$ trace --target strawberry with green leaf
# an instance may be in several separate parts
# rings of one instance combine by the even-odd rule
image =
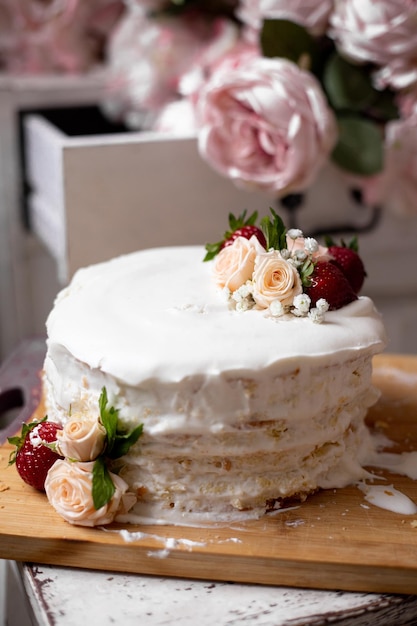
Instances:
[[[40,491],[44,491],[44,485],[47,474],[49,470],[56,461],[62,457],[55,450],[56,435],[58,430],[62,428],[59,424],[47,421],[47,416],[40,420],[35,420],[29,423],[23,424],[20,435],[9,437],[8,440],[15,448],[12,452],[9,459],[9,465],[15,464],[18,472],[23,481],[29,485]]]
[[[325,237],[325,242],[328,248],[329,253],[333,258],[335,264],[342,270],[349,282],[354,292],[358,294],[362,288],[366,275],[365,267],[359,253],[358,242],[355,236],[348,245],[342,240],[339,246],[329,237]]]
[[[314,268],[308,279],[308,286],[304,287],[304,292],[311,298],[311,306],[315,306],[318,300],[322,299],[326,300],[329,306],[329,310],[337,310],[356,300],[357,296],[353,290],[348,280],[340,268],[331,261],[319,261],[314,264]]]
[[[207,261],[211,260],[225,247],[232,244],[238,237],[242,237],[249,239],[253,236],[255,236],[263,247],[266,247],[266,239],[261,229],[256,224],[258,214],[256,211],[248,217],[246,217],[247,210],[244,210],[240,216],[236,217],[231,213],[229,215],[229,229],[224,234],[221,240],[212,244],[206,244],[206,255],[203,260]]]

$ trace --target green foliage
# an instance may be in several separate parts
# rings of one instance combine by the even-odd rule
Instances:
[[[383,149],[383,127],[387,121],[400,117],[395,100],[394,93],[387,89],[380,91],[373,86],[372,77],[373,67],[369,64],[353,64],[339,54],[332,40],[326,36],[314,37],[302,26],[287,20],[267,19],[263,24],[260,35],[260,43],[263,56],[271,58],[277,57],[287,59],[310,71],[320,83],[337,118],[340,136],[331,158],[340,168],[357,175],[371,176],[379,172],[384,168]]]
[[[115,487],[108,470],[103,456],[100,456],[95,460],[93,468],[92,491],[93,502],[96,510],[97,510],[106,505],[112,498],[115,492]]]
[[[349,115],[349,116],[338,118],[339,138],[332,154],[332,159],[338,166],[355,174],[359,175],[370,176],[376,174],[382,170],[384,163],[384,155],[383,136],[381,130],[377,124],[371,121],[358,116]]]
[[[106,388],[103,386],[99,399],[100,419],[106,431],[107,437],[106,447],[104,452],[95,462],[93,472],[93,498],[95,509],[102,508],[112,497],[115,489],[110,475],[107,468],[107,459],[116,459],[126,454],[129,450],[131,446],[135,444],[143,432],[143,424],[139,425],[129,432],[126,432],[120,428],[119,421],[119,411],[112,406],[108,406],[108,397]]]
[[[277,19],[266,19],[263,23],[260,35],[260,43],[263,56],[271,58],[278,57],[287,59],[297,64],[302,64],[304,68],[309,69],[313,68],[317,64],[318,49],[315,41],[305,28],[298,24],[287,20]]]
[[[261,221],[261,227],[267,243],[267,251],[271,248],[278,250],[281,250],[287,248],[286,235],[286,228],[281,217],[277,215],[275,211],[270,206],[270,211],[272,215],[272,221],[269,216],[265,216]]]

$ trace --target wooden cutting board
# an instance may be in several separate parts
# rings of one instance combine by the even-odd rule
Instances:
[[[0,449],[0,558],[58,565],[125,572],[326,589],[396,593],[417,593],[417,516],[406,516],[373,506],[365,501],[363,493],[355,487],[319,492],[301,505],[255,521],[201,528],[190,528],[167,526],[132,526],[122,533],[116,524],[104,530],[71,526],[57,515],[44,496],[24,484],[13,467],[6,467],[11,447],[6,443]],[[374,382],[382,391],[382,398],[369,414],[369,421],[399,445],[389,451],[417,450],[417,357],[386,354],[374,359]],[[387,486],[391,485],[417,502],[417,481],[385,472]]]

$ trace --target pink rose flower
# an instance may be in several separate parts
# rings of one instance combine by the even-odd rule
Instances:
[[[417,215],[417,209],[417,113],[405,119],[389,122],[386,127],[386,153],[387,169],[390,173],[390,183],[387,190],[387,204],[393,211],[403,215]]]
[[[306,244],[306,240],[304,236],[297,237],[296,239],[292,239],[287,236],[287,248],[291,253],[298,250],[302,251],[305,250]],[[312,253],[312,257],[315,261],[320,257],[325,257],[328,253],[328,248],[324,246],[318,244],[317,249]]]
[[[300,277],[298,272],[293,264],[282,258],[281,254],[276,249],[259,255],[256,257],[255,266],[253,274],[253,286],[252,295],[257,305],[263,308],[268,308],[271,303],[277,300],[284,306],[292,306],[294,297],[302,293],[302,286]]]
[[[198,13],[186,14],[175,17],[166,15],[148,16],[137,10],[131,10],[126,13],[110,40],[108,47],[108,70],[107,91],[104,106],[110,117],[122,119],[130,126],[152,126],[157,115],[165,106],[198,88],[202,80],[201,74],[216,55],[216,41],[223,24],[223,20],[211,21]],[[185,76],[189,74],[188,86]],[[220,46],[218,54],[224,49]],[[143,113],[151,113],[147,117]],[[233,26],[233,33],[237,32]]]
[[[67,460],[57,460],[49,471],[45,483],[45,489],[48,500],[61,517],[71,524],[86,526],[106,525],[112,522],[117,514],[126,512],[136,503],[136,496],[131,493],[126,493],[128,486],[120,476],[110,473],[111,478],[115,486],[116,490],[110,501],[98,510],[94,508],[92,493],[92,474],[94,462],[83,463],[71,462]]]
[[[327,28],[330,14],[333,8],[333,0],[293,0],[290,2],[287,0],[241,0],[237,13],[238,17],[249,27],[255,32],[259,33],[264,19],[283,19],[292,21],[303,26],[313,35],[320,35],[324,34]]]
[[[152,131],[181,136],[190,134],[194,135],[197,131],[197,126],[194,107],[190,99],[184,98],[168,104],[159,112],[158,116],[153,124]]]
[[[86,462],[95,460],[103,451],[106,441],[107,432],[97,416],[87,415],[80,413],[73,413],[63,427],[57,434],[57,449],[61,455],[70,459],[78,461]]]
[[[88,2],[77,0],[51,0],[44,2],[37,0],[3,0],[0,10],[0,63],[8,72],[22,74],[59,73],[74,73],[85,72],[95,64],[101,62],[107,37],[118,21],[124,9],[123,0],[92,0]]]
[[[357,62],[371,62],[386,68],[377,80],[394,85],[397,75],[404,74],[404,68],[409,66],[411,60],[415,67],[417,56],[417,3],[413,0],[350,0],[340,0],[335,3],[335,8],[330,18],[330,25],[329,34],[335,41],[337,46],[342,54]]]
[[[230,245],[223,248],[216,257],[213,269],[213,272],[216,284],[221,288],[226,288],[233,292],[251,279],[257,254],[264,250],[257,238],[254,236],[249,240],[243,237],[239,237]]]
[[[198,142],[200,154],[217,172],[233,180],[238,186],[254,191],[259,190],[276,196],[303,190],[313,182],[336,142],[337,130],[334,114],[328,105],[320,85],[311,73],[301,70],[296,64],[284,59],[255,57],[229,71],[220,65],[201,91],[197,105],[197,119],[200,127]]]

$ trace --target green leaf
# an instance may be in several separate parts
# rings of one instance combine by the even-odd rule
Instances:
[[[373,175],[379,172],[383,169],[383,137],[379,127],[376,123],[354,116],[347,116],[338,118],[339,134],[339,140],[332,154],[332,160],[340,167],[354,174],[368,176]]]
[[[281,250],[287,248],[286,235],[286,229],[282,219],[278,216],[274,210],[270,206],[270,211],[273,218],[272,222],[270,217],[266,216],[261,221],[261,227],[265,236],[267,244],[267,251],[271,248],[278,250]]]
[[[112,459],[118,458],[126,454],[129,450],[132,445],[134,445],[143,433],[143,424],[141,424],[128,433],[117,433],[112,451],[109,455]]]
[[[100,396],[99,400],[100,418],[102,423],[105,428],[107,435],[107,448],[109,452],[112,450],[116,436],[118,420],[118,411],[112,406],[107,408],[108,401],[107,392],[105,387],[103,387]]]
[[[289,20],[275,19],[266,19],[263,23],[260,35],[260,42],[263,56],[271,58],[276,57],[285,58],[299,64],[302,59],[302,64],[305,69],[310,69],[315,62],[317,55],[317,47],[313,38],[304,27]],[[309,64],[305,65],[305,60],[309,60]]]
[[[396,119],[400,117],[398,108],[395,99],[395,94],[389,90],[379,91],[375,90],[375,99],[373,102],[369,112],[372,117],[385,122]]]
[[[104,458],[101,456],[96,459],[93,467],[92,490],[93,503],[96,510],[97,510],[106,505],[112,498],[115,492],[115,488],[109,472],[105,463]]]
[[[371,80],[371,76],[368,70],[362,66],[353,65],[341,57],[335,52],[331,56],[325,67],[323,75],[323,83],[329,100],[334,109],[346,109],[352,111],[358,111],[363,110],[371,104],[376,98],[376,91],[373,87]]]
[[[305,287],[309,287],[311,284],[311,278],[310,278],[314,270],[314,264],[312,260],[307,258],[299,270],[299,272],[302,284]]]

